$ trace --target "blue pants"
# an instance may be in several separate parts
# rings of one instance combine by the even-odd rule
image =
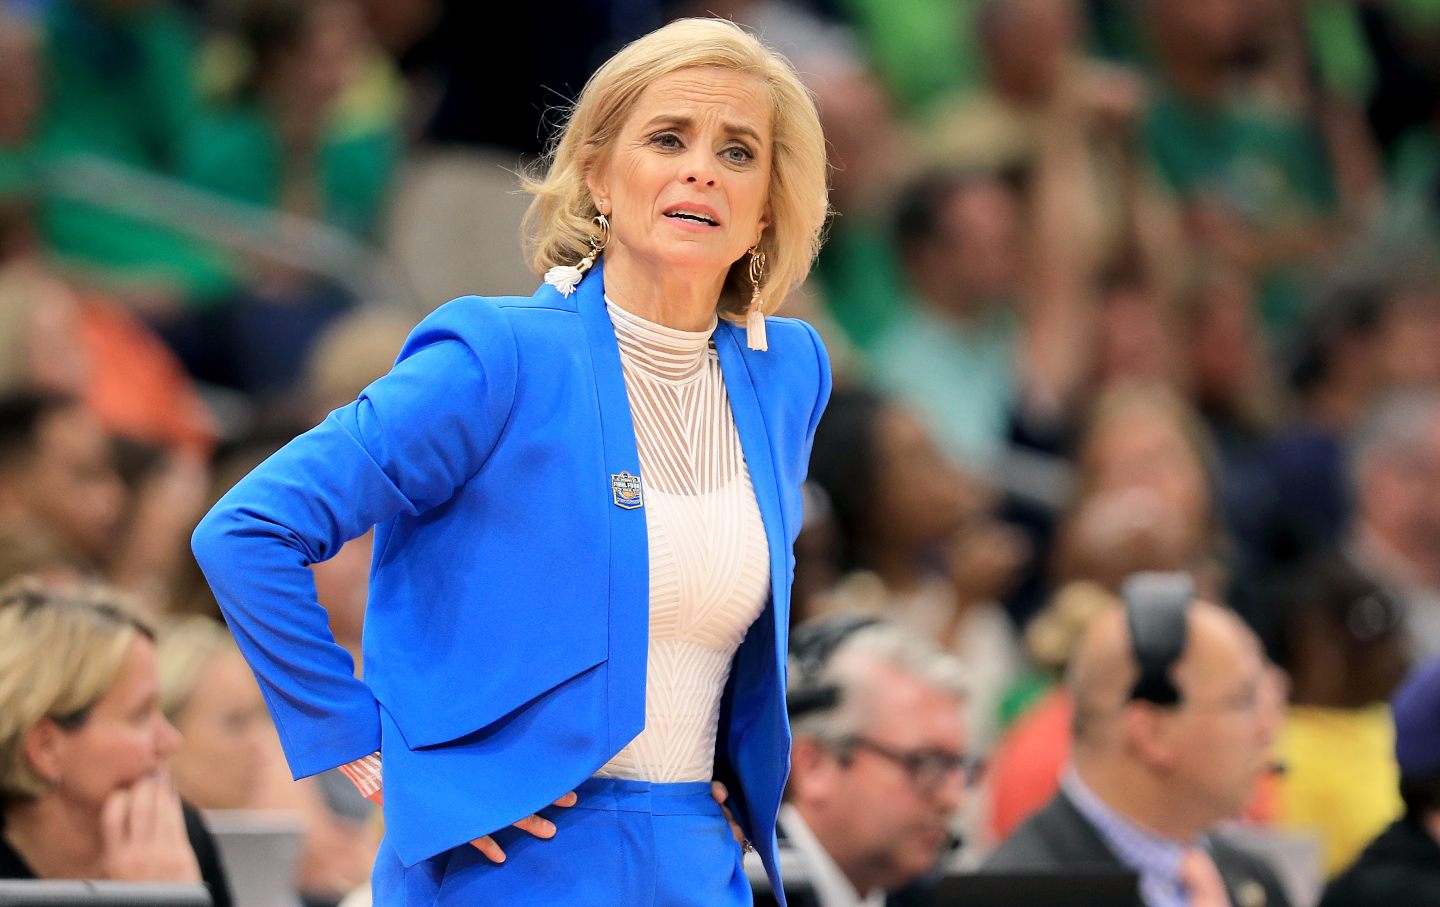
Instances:
[[[406,869],[387,842],[381,843],[372,878],[375,907],[466,907],[492,904],[519,907],[751,907],[752,895],[742,864],[742,853],[707,782],[657,783],[592,777],[577,789],[578,803],[570,808],[548,807],[539,813],[556,824],[557,834],[552,839],[539,839],[512,827],[493,834],[508,859],[496,865],[468,843]]]

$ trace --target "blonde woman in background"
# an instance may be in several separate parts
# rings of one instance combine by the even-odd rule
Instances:
[[[230,895],[211,840],[195,812],[182,804],[165,766],[182,741],[161,710],[153,632],[132,607],[115,592],[97,587],[64,586],[23,579],[0,590],[0,879],[96,879],[207,884],[216,907],[229,907]]]

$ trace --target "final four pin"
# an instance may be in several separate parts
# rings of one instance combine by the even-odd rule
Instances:
[[[640,477],[626,471],[611,475],[614,504],[624,509],[637,509],[643,505]]]

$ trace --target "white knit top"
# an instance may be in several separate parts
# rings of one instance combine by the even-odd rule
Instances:
[[[602,776],[662,782],[709,780],[712,776],[720,700],[734,653],[764,605],[769,587],[769,557],[766,536],[732,416],[716,350],[710,341],[715,325],[698,332],[676,330],[640,318],[606,300],[616,332],[639,452],[649,549],[650,613],[646,693],[646,723],[642,732],[597,773]]]
[[[647,321],[607,301],[607,309],[615,329],[638,448],[648,538],[650,583],[645,725],[643,731],[596,774],[602,776],[661,782],[706,781],[712,778],[720,702],[735,651],[764,606],[769,589],[769,557],[767,539],[732,416],[717,352],[710,339],[716,323],[702,331],[682,331]],[[367,797],[381,788],[381,764],[377,753],[341,768]]]

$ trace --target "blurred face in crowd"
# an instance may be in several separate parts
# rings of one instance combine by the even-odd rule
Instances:
[[[1097,494],[1108,494],[1138,488],[1153,492],[1180,520],[1186,531],[1186,550],[1195,551],[1202,545],[1209,519],[1208,482],[1197,454],[1173,415],[1160,406],[1136,404],[1112,415],[1089,438],[1082,456],[1082,467],[1088,474],[1088,491]]]
[[[30,138],[42,103],[39,59],[34,39],[28,30],[9,21],[0,13],[0,148],[20,145]]]
[[[368,598],[369,573],[373,551],[373,529],[363,535],[346,542],[335,556],[327,560],[311,565],[318,599],[327,611],[332,635],[343,646],[358,650],[361,641],[364,614]]]
[[[276,48],[267,78],[273,93],[295,100],[307,109],[322,107],[334,101],[346,87],[354,81],[362,64],[367,35],[362,12],[351,0],[323,0],[308,5],[302,27],[289,45]]]
[[[1418,444],[1411,448],[1377,454],[1375,461],[1362,473],[1359,505],[1370,529],[1381,535],[1385,544],[1397,549],[1417,561],[1413,566],[1424,574],[1427,581],[1440,581],[1440,407],[1432,410],[1425,424]]]
[[[873,535],[897,547],[919,547],[945,538],[958,529],[976,507],[965,476],[939,450],[918,418],[903,407],[887,406],[881,412],[875,425],[877,464],[875,487],[871,489],[873,504]]]
[[[914,267],[921,271],[921,283],[927,287],[941,287],[953,290],[954,300],[970,308],[1009,301],[1014,291],[1020,263],[1020,212],[1015,193],[999,179],[983,178],[969,182],[950,193],[939,213],[936,235],[913,255]],[[949,300],[931,298],[943,304]]]
[[[176,725],[185,741],[170,763],[179,794],[200,809],[234,809],[248,806],[259,779],[273,734],[258,685],[238,651],[228,650],[207,665],[176,717]]]
[[[1254,295],[1247,283],[1236,276],[1213,280],[1203,291],[1188,347],[1195,395],[1202,402],[1220,405],[1241,403],[1245,397],[1263,392],[1265,377],[1265,349],[1256,316]]]
[[[83,345],[79,342],[81,313],[80,304],[72,290],[59,281],[39,275],[34,281],[27,281],[28,292],[32,294],[30,304],[30,329],[25,352],[25,358],[31,382],[37,387],[78,397],[83,395],[91,371]]]
[[[869,720],[861,722],[863,739],[876,747],[857,745],[843,758],[808,741],[798,749],[792,776],[792,803],[862,896],[872,888],[898,889],[934,867],[944,852],[950,823],[966,801],[966,778],[958,768],[935,778],[914,776],[897,757],[927,752],[959,756],[966,743],[960,701],[907,672],[876,664],[865,681],[865,702],[855,704]]]
[[[986,51],[993,78],[1002,90],[1026,99],[1047,99],[1058,84],[1065,59],[1075,42],[1077,27],[1072,0],[1002,0],[989,4],[983,24]]]
[[[136,638],[111,688],[91,708],[82,725],[72,730],[61,729],[47,718],[41,721],[49,726],[32,730],[28,750],[41,775],[59,781],[54,794],[83,809],[98,813],[108,797],[158,770],[180,745],[180,735],[160,711],[155,647],[147,638]]]
[[[43,419],[38,426],[35,450],[21,461],[0,472],[0,497],[23,517],[38,521],[69,545],[101,566],[108,558],[115,543],[115,535],[125,501],[125,490],[115,469],[109,442],[96,419],[78,404],[56,412]]]
[[[1235,615],[1213,607],[1192,608],[1186,650],[1173,671],[1183,704],[1172,710],[1158,709],[1154,766],[1174,791],[1178,808],[1193,813],[1196,825],[1203,826],[1240,815],[1252,795],[1254,784],[1269,764],[1283,700],[1276,678],[1269,673],[1255,637]]]
[[[640,272],[687,275],[716,287],[716,296],[728,270],[760,237],[769,220],[766,210],[771,169],[771,107],[763,84],[753,76],[714,67],[696,67],[673,72],[654,81],[643,91],[614,140],[590,169],[587,180],[598,207],[608,213],[612,231],[606,251],[608,275]]]
[[[1248,0],[1148,0],[1150,22],[1166,55],[1217,63],[1229,62],[1241,50],[1250,36],[1253,19],[1247,7]]]
[[[1380,380],[1387,389],[1406,388],[1440,387],[1440,357],[1434,354],[1440,347],[1440,296],[1409,289],[1403,292],[1387,306],[1376,339],[1376,351]]]

